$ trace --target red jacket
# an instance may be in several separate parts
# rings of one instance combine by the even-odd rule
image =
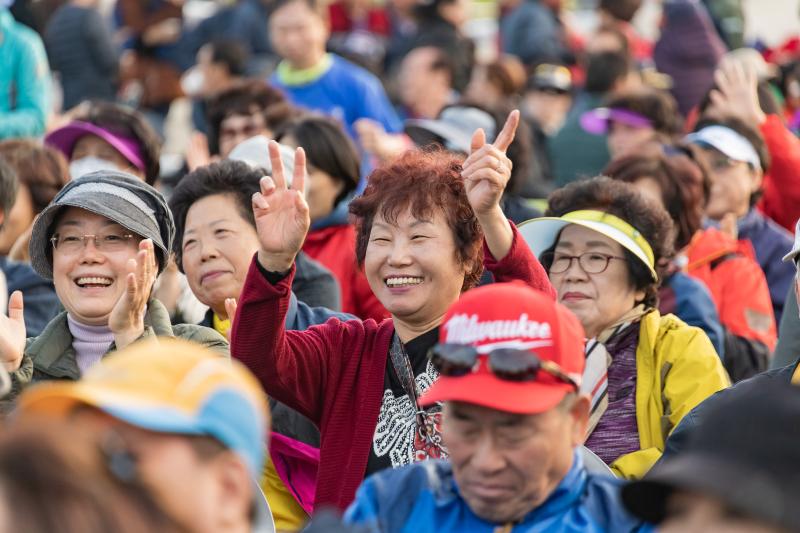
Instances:
[[[389,347],[394,331],[391,318],[381,322],[354,320],[343,322],[333,319],[304,331],[287,331],[283,328],[294,270],[276,285],[269,283],[254,258],[241,295],[232,332],[231,353],[255,374],[268,394],[312,420],[321,431],[320,460],[314,505],[333,505],[343,510],[351,503],[364,477],[381,405]],[[515,229],[514,239],[509,255],[496,262],[485,246],[485,267],[492,271],[498,281],[520,280],[555,297],[555,293],[544,270]]]
[[[777,340],[777,333],[769,290],[764,273],[754,258],[754,253],[749,242],[735,241],[720,231],[712,228],[698,232],[694,237],[685,252],[688,259],[687,271],[689,275],[705,283],[708,288],[717,307],[722,325],[735,335],[743,338],[756,340],[767,346],[771,352],[775,347]]]
[[[769,172],[764,178],[763,188],[764,194],[757,207],[764,213],[794,234],[795,225],[800,217],[800,141],[784,124],[778,115],[767,115],[766,121],[760,125],[760,130],[765,140],[771,159]]]
[[[321,263],[331,271],[338,281],[341,289],[341,310],[363,319],[372,318],[379,322],[390,316],[388,312],[374,295],[362,270],[358,267],[355,253],[356,243],[355,229],[350,224],[342,224],[328,227],[310,232],[307,236],[302,249],[307,255]]]
[[[328,5],[328,10],[330,29],[331,33],[350,32],[360,28],[370,33],[383,36],[388,37],[391,31],[391,26],[388,14],[385,9],[377,8],[370,8],[361,20],[357,21],[353,20],[346,6],[341,2],[335,2]]]

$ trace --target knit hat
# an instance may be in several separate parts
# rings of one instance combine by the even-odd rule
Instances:
[[[163,196],[154,188],[132,175],[118,171],[101,170],[69,182],[40,214],[34,223],[29,248],[32,266],[43,278],[52,279],[52,248],[49,241],[58,215],[66,207],[77,207],[107,218],[142,237],[152,239],[159,266],[159,274],[167,263],[175,231],[172,215]]]

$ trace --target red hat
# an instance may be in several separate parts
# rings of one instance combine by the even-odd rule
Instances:
[[[585,340],[584,330],[574,314],[549,296],[520,283],[497,283],[468,291],[448,310],[440,329],[440,343],[471,345],[481,354],[487,354],[497,348],[514,348],[530,350],[542,360],[555,362],[570,377],[579,383],[585,364],[584,346]],[[501,379],[488,370],[487,356],[479,355],[477,369],[463,376],[440,376],[420,400],[423,405],[444,401],[462,401],[502,411],[524,414],[537,414],[555,407],[574,387],[543,371],[539,372],[535,381],[518,382]]]

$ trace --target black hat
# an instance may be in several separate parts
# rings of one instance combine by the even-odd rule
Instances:
[[[546,64],[539,64],[527,81],[527,90],[552,91],[562,93],[569,93],[572,89],[572,76],[568,68],[562,65]]]
[[[622,496],[625,506],[635,515],[651,523],[660,523],[666,516],[666,503],[673,492],[684,490],[700,493],[717,499],[730,508],[748,517],[791,530],[800,530],[800,506],[797,501],[800,490],[800,387],[765,379],[758,386],[730,389],[710,408],[704,421],[690,436],[685,449],[680,455],[657,465],[643,480],[632,483],[623,488]]]

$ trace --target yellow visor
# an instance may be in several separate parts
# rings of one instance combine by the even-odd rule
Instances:
[[[658,281],[658,276],[655,269],[654,253],[651,246],[638,230],[627,222],[614,215],[596,210],[581,210],[568,213],[560,217],[543,217],[530,220],[520,225],[519,231],[535,255],[539,258],[543,252],[551,248],[556,244],[556,240],[563,228],[571,224],[576,224],[597,232],[613,240],[618,243],[635,256],[649,269],[654,281]]]

